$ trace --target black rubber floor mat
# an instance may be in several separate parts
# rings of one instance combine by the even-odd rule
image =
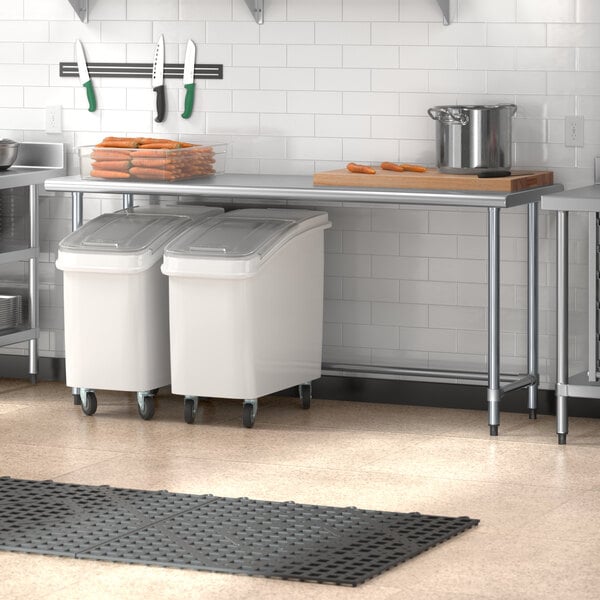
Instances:
[[[32,481],[0,477],[0,550],[4,550],[232,573],[355,586],[478,524],[479,520],[407,513],[399,513],[247,499],[197,495],[56,483],[51,481]]]

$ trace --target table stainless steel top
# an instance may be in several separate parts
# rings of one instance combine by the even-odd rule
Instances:
[[[76,176],[63,177],[47,182],[46,190],[70,192],[210,196],[216,198],[276,199],[349,203],[408,204],[508,208],[526,204],[539,199],[541,193],[549,193],[562,190],[562,186],[554,185],[517,192],[446,191],[417,189],[393,189],[314,186],[311,176],[289,175],[225,174],[210,177],[174,182],[157,182],[87,179]]]

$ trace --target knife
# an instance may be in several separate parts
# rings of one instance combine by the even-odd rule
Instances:
[[[186,91],[184,107],[184,111],[181,116],[186,119],[191,116],[193,108],[195,91],[194,73],[195,65],[195,58],[196,48],[194,42],[190,39],[187,44],[183,74],[183,81]]]
[[[156,46],[155,50],[152,77],[152,87],[156,94],[156,101],[157,115],[155,119],[156,122],[161,122],[164,120],[166,104],[165,100],[164,77],[164,40],[163,35],[161,35]]]
[[[88,110],[93,113],[96,109],[96,101],[95,94],[89,74],[84,50],[80,40],[76,40],[75,48],[76,50],[76,57],[80,82],[86,90],[89,107]]]

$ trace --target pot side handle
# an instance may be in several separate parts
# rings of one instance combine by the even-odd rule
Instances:
[[[443,123],[455,123],[463,126],[469,124],[469,114],[462,110],[461,109],[458,115],[453,113],[453,112],[441,107],[433,107],[428,109],[428,114],[433,120],[437,120]]]

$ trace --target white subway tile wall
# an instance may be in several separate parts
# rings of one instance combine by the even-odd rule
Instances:
[[[90,3],[89,23],[81,23],[67,0],[17,0],[0,4],[0,135],[20,140],[61,141],[67,143],[69,172],[78,173],[76,146],[93,143],[105,135],[159,134],[188,139],[206,133],[230,142],[228,172],[302,174],[342,166],[346,161],[376,162],[390,159],[435,164],[435,129],[425,110],[436,104],[513,102],[519,105],[513,128],[513,159],[516,167],[554,169],[556,179],[569,188],[592,183],[594,155],[600,155],[600,1],[588,0],[451,0],[451,26],[444,26],[437,0],[265,0],[264,26],[256,25],[243,0],[103,0]],[[325,322],[324,358],[332,362],[485,369],[487,296],[487,215],[484,210],[363,207],[329,208],[333,228],[326,233]],[[182,61],[188,37],[197,43],[197,61],[224,64],[222,81],[199,81],[194,115],[186,122],[180,118],[184,94],[177,80],[168,80],[168,116],[163,124],[153,121],[154,96],[147,79],[95,79],[99,111],[89,114],[84,92],[75,78],[59,78],[58,62],[74,60],[72,40],[83,40],[89,61],[151,62],[154,41],[165,34],[167,62]],[[526,210],[518,209],[501,214],[501,330],[502,368],[521,372],[526,366]],[[41,191],[41,355],[63,356],[62,279],[54,264],[59,240],[70,230],[70,198]],[[555,215],[540,213],[540,359],[542,387],[551,388],[555,377]],[[585,365],[587,293],[587,220],[575,215],[571,220],[571,297],[574,316],[572,356]],[[585,117],[585,147],[564,147],[564,116],[576,114]],[[120,197],[85,196],[85,219],[120,207]],[[63,134],[46,134],[45,106],[62,105]],[[0,351],[24,354],[23,344]]]

